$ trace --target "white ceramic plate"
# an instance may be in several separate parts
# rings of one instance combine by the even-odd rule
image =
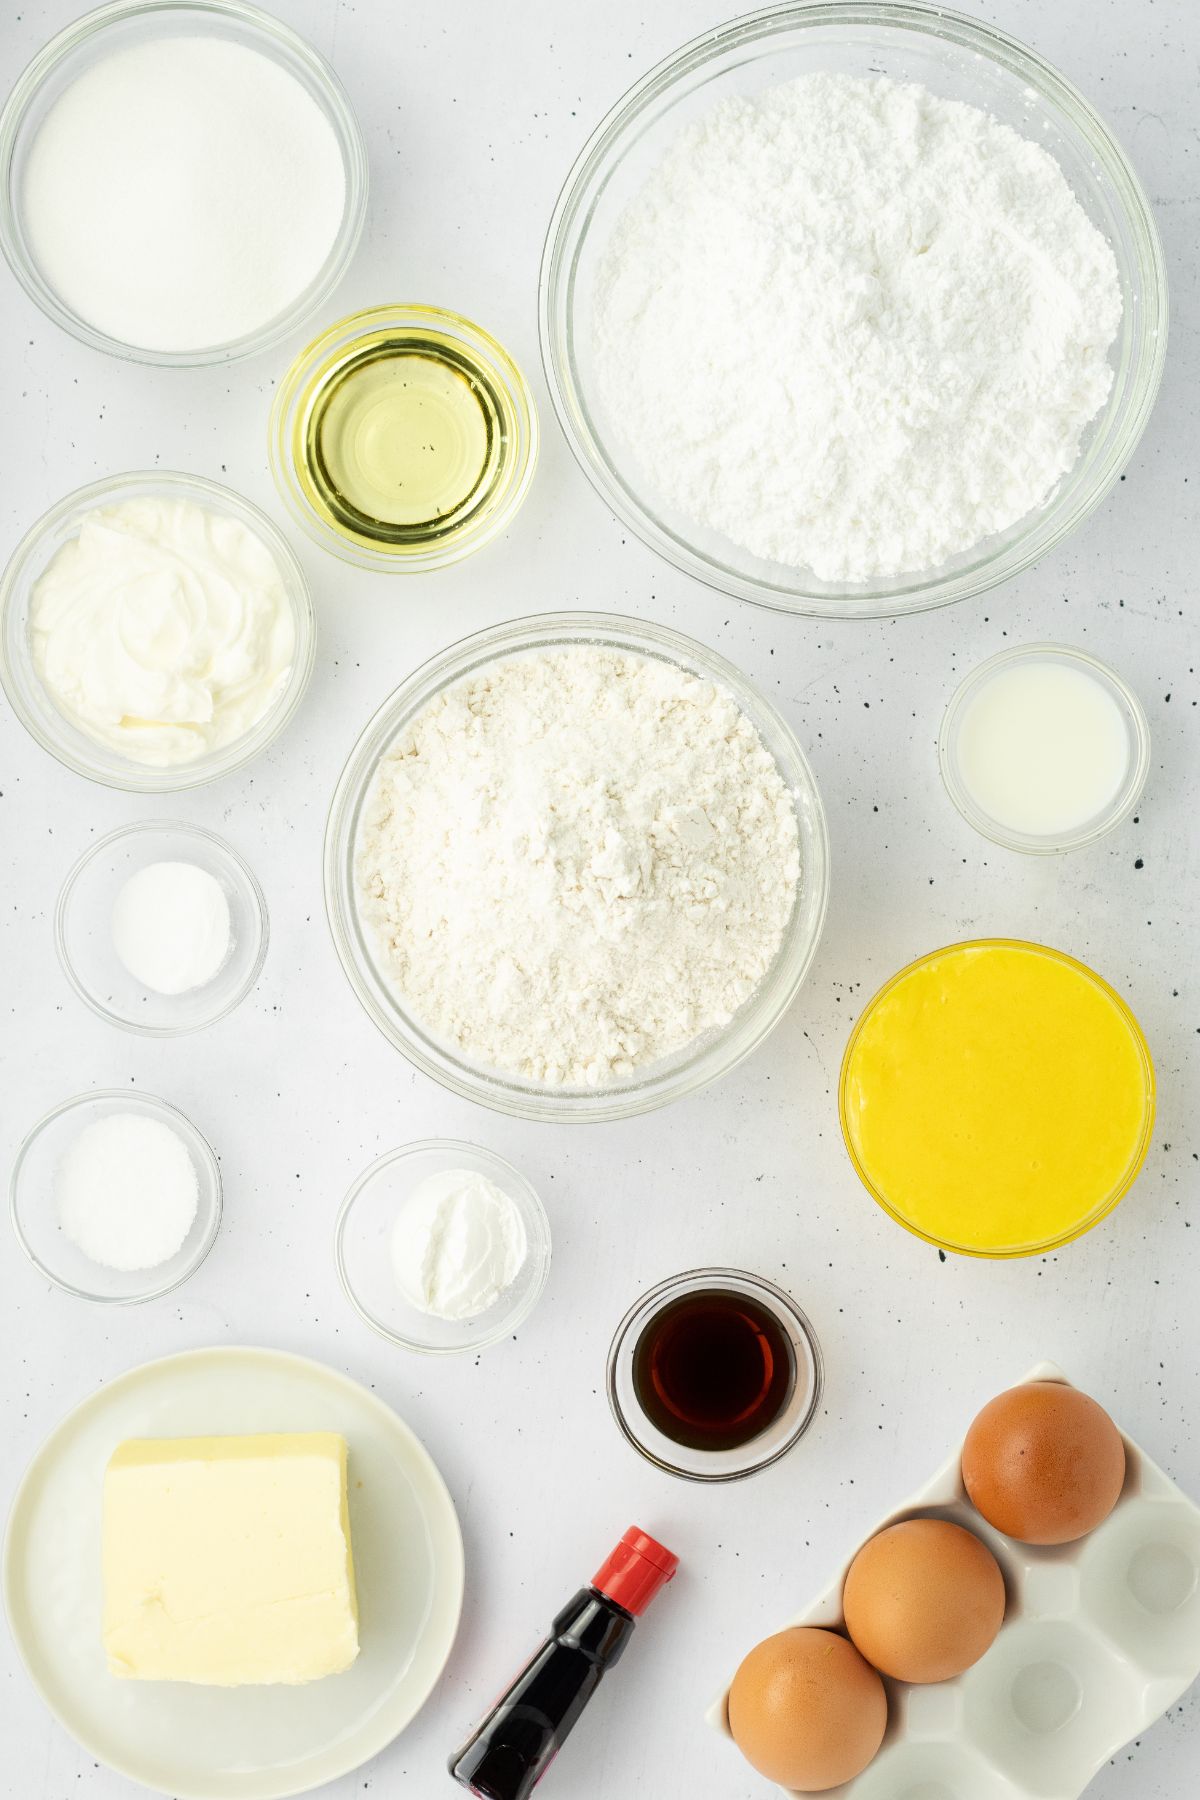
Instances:
[[[184,1800],[282,1800],[347,1774],[389,1744],[421,1708],[448,1659],[460,1616],[464,1579],[462,1539],[452,1500],[438,1471],[419,1441],[385,1404],[349,1379],[305,1358],[256,1348],[220,1348],[180,1354],[133,1369],[90,1396],[59,1426],[35,1457],[13,1503],[4,1553],[4,1596],[11,1630],[30,1675],[48,1706],[89,1753],[131,1779]],[[349,1445],[351,1531],[360,1602],[360,1656],[349,1672],[299,1687],[219,1688],[116,1680],[108,1675],[101,1646],[100,1503],[103,1470],[114,1446],[127,1437],[319,1430],[342,1432]]]

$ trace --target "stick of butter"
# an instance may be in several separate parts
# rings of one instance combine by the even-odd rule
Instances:
[[[102,1527],[103,1641],[111,1674],[125,1678],[181,1681],[224,1686],[305,1682],[347,1669],[358,1654],[357,1609],[347,1501],[347,1445],[335,1433],[310,1433],[129,1441],[119,1444],[105,1471]]]

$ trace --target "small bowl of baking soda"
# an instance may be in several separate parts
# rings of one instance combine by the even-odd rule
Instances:
[[[35,1269],[65,1292],[101,1304],[131,1304],[158,1298],[185,1282],[205,1259],[216,1237],[222,1212],[222,1186],[217,1158],[205,1138],[180,1111],[159,1098],[126,1090],[96,1090],[64,1100],[33,1127],[19,1149],[10,1178],[10,1214],[17,1239]]]
[[[267,910],[260,886],[244,860],[223,840],[202,828],[180,823],[151,822],[118,829],[90,847],[69,872],[60,894],[55,917],[56,944],[63,969],[79,997],[108,1023],[148,1036],[172,1036],[204,1028],[229,1014],[246,997],[261,971],[268,943]]]

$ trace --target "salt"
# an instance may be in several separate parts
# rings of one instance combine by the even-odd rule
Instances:
[[[163,1122],[132,1111],[108,1114],[86,1127],[63,1157],[57,1173],[55,1193],[62,1232],[94,1263],[119,1271],[133,1271],[160,1266],[180,1250],[196,1216],[199,1194],[198,1176],[188,1150],[177,1134]]]

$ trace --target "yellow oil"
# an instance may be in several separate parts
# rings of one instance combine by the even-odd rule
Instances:
[[[362,544],[398,555],[445,540],[474,521],[493,495],[505,456],[507,409],[485,366],[474,361],[462,343],[431,329],[384,329],[358,337],[309,377],[305,402],[296,415],[295,469],[310,505],[336,530]]]

